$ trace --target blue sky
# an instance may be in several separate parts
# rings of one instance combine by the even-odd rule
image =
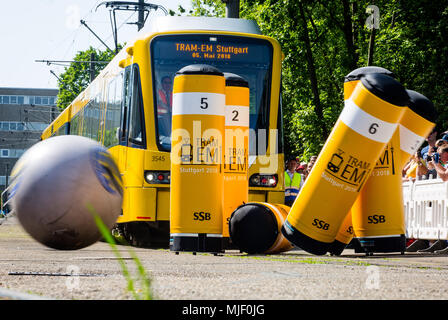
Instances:
[[[35,60],[71,60],[78,51],[84,50],[91,46],[103,50],[105,48],[86,27],[79,24],[80,19],[85,20],[88,26],[105,41],[109,47],[114,48],[113,36],[109,18],[109,10],[104,5],[95,10],[96,6],[106,0],[23,0],[19,1],[3,1],[0,13],[0,60],[2,64],[0,71],[0,87],[57,88],[57,78],[50,73],[51,69],[57,74],[62,73],[64,67],[35,62]],[[138,14],[131,11],[117,12],[117,26],[122,26],[118,32],[118,42],[124,42],[137,31],[137,26],[125,24],[137,21]],[[146,2],[157,4],[169,9],[177,11],[178,5],[182,5],[187,10],[191,8],[191,0],[146,0]],[[162,10],[152,11],[148,19],[157,15],[163,15]]]

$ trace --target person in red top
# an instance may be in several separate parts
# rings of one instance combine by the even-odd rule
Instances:
[[[161,81],[161,87],[158,91],[158,115],[161,116],[171,113],[172,109],[172,82],[170,77],[168,76],[164,76]]]
[[[157,123],[158,128],[159,142],[163,145],[169,146],[171,144],[170,140],[171,132],[172,101],[172,81],[170,76],[164,76],[161,80],[161,86],[157,92]]]

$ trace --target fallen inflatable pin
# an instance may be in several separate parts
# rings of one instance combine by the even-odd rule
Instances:
[[[395,75],[390,71],[384,68],[380,67],[373,66],[364,67],[358,68],[354,70],[345,76],[344,81],[344,101],[349,99],[361,78],[367,74],[371,74],[376,73],[387,75],[391,77],[395,78]],[[352,214],[350,210],[344,220],[340,228],[337,233],[336,237],[329,249],[329,253],[332,255],[340,255],[346,247],[352,240],[354,237],[354,233],[352,221]]]
[[[123,189],[121,178],[116,165],[107,150],[97,142],[84,137],[67,135],[49,138],[36,144],[26,151],[13,168],[10,194],[12,210],[23,227],[34,239],[42,244],[55,249],[64,250],[74,250],[86,247],[101,239],[101,234],[96,224],[93,213],[89,209],[89,205],[110,230],[121,212]]]
[[[404,253],[405,247],[405,226],[401,182],[401,170],[410,158],[418,149],[424,141],[426,137],[435,125],[437,114],[433,105],[426,97],[412,90],[407,90],[410,101],[391,140],[378,160],[369,180],[346,218],[337,235],[336,239],[329,250],[331,254],[338,255],[342,252],[355,235],[357,245],[353,247],[356,253],[363,252],[370,256],[375,252],[399,252]],[[386,69],[377,67],[363,67],[353,71],[345,77],[344,88],[344,98],[348,99],[353,92],[354,84],[358,82],[361,77],[368,73],[381,73],[395,77],[393,73]]]
[[[232,214],[229,221],[229,233],[233,244],[243,252],[250,254],[275,254],[291,250],[294,246],[281,234],[281,228],[290,209],[288,206],[280,204],[271,204],[264,202],[250,202],[238,207]]]
[[[282,228],[283,233],[287,239],[295,245],[312,254],[322,255],[328,252],[344,219],[364,186],[385,146],[390,140],[404,111],[404,107],[408,104],[409,98],[403,86],[391,77],[381,74],[366,74],[356,86],[350,99],[346,101],[345,106],[302,189],[295,201]]]
[[[409,104],[391,140],[378,161],[372,174],[352,208],[352,221],[355,234],[360,244],[360,248],[354,252],[365,252],[368,256],[376,252],[399,252],[403,255],[406,248],[405,221],[401,173],[404,166],[411,157],[419,148],[434,127],[437,116],[436,110],[430,100],[415,91],[407,90],[410,100]]]
[[[354,237],[354,248],[356,253],[363,252],[370,256],[374,252],[399,252],[404,253],[405,245],[405,225],[402,199],[401,176],[401,170],[410,158],[418,149],[434,126],[437,114],[433,105],[426,97],[412,90],[407,90],[410,101],[391,140],[378,161],[366,185],[343,223],[329,252],[334,255],[339,255]],[[345,77],[344,88],[344,100],[349,99],[356,85],[362,76],[371,73],[380,73],[394,77],[393,73],[386,69],[378,67],[363,67],[353,71]],[[355,228],[352,221],[352,209],[356,207]]]
[[[370,177],[341,226],[336,237],[329,250],[332,255],[339,255],[355,236],[358,241],[359,245],[354,247],[356,253],[363,252],[370,256],[375,252],[400,252],[404,255],[405,245],[405,226],[401,182],[401,170],[409,159],[418,149],[434,126],[437,115],[434,106],[426,97],[412,90],[407,90],[410,101],[391,140],[380,157]],[[375,67],[358,68],[345,77],[344,94],[345,99],[349,98],[355,86],[361,77],[369,73],[380,73],[393,76],[393,73],[386,69]]]

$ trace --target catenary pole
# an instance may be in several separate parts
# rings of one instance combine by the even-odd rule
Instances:
[[[239,12],[240,0],[222,0],[226,5],[226,18],[239,18]]]

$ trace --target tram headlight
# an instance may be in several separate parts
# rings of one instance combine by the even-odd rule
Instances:
[[[149,184],[169,184],[170,182],[170,171],[145,171],[144,174],[145,181]]]
[[[154,174],[150,172],[146,172],[145,175],[145,179],[148,183],[152,183],[154,180]]]
[[[253,187],[276,187],[278,182],[278,175],[276,174],[268,175],[270,174],[258,174],[258,173],[252,175],[249,180],[249,185]]]

